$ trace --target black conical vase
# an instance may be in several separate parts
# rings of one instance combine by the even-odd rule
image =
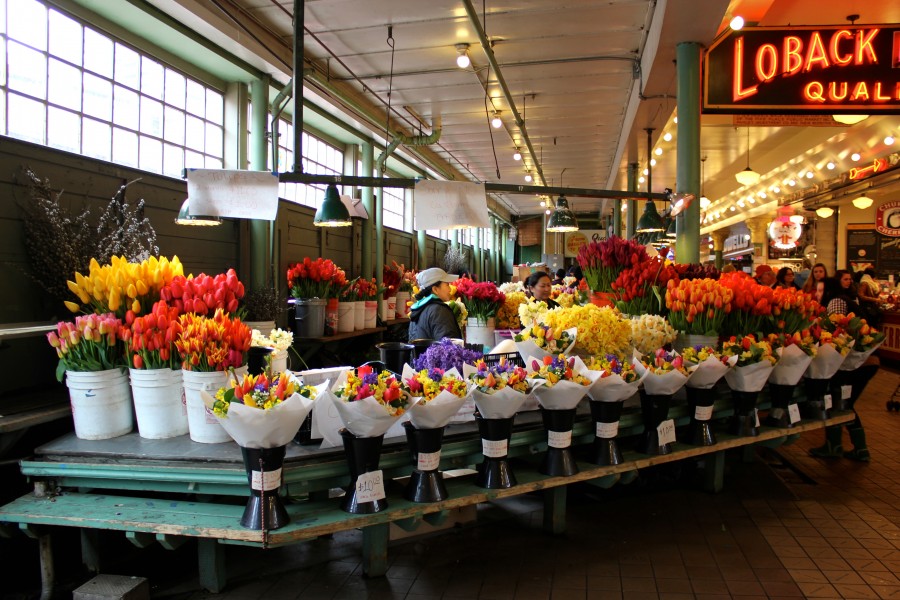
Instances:
[[[514,487],[517,482],[508,458],[509,441],[511,436],[514,417],[495,419],[486,419],[476,412],[475,416],[482,442],[484,460],[477,467],[476,486],[488,489],[500,489]]]
[[[421,429],[417,428],[410,422],[404,422],[404,426],[413,464],[416,466],[404,491],[404,498],[417,503],[428,503],[442,501],[449,497],[439,466],[444,428]]]
[[[571,476],[579,472],[571,447],[571,440],[576,408],[551,410],[541,407],[544,428],[547,433],[548,447],[539,468],[541,474],[553,476]]]
[[[758,391],[750,392],[744,391],[732,390],[732,398],[734,410],[734,414],[729,425],[729,432],[735,435],[747,437],[753,437],[758,436],[757,415],[756,408]]]
[[[826,420],[828,417],[824,397],[828,390],[830,380],[826,379],[817,379],[805,378],[805,385],[807,400],[801,406],[801,414],[806,418],[816,420]]]
[[[780,384],[769,383],[769,390],[771,401],[771,408],[764,422],[765,425],[774,427],[785,428],[793,427],[790,416],[790,405],[796,403],[792,402],[796,386]]]
[[[645,430],[639,437],[636,450],[644,454],[653,455],[666,455],[672,452],[672,443],[660,444],[658,428],[661,423],[667,419],[671,400],[671,395],[656,395],[646,394],[642,389],[640,393],[642,413],[642,418]]]
[[[251,375],[258,375],[262,373],[266,370],[269,355],[274,352],[274,348],[252,346],[248,352],[248,373]]]
[[[590,401],[591,416],[594,423],[595,437],[591,450],[590,461],[594,464],[602,466],[616,465],[621,464],[624,460],[616,439],[620,419],[624,401],[607,402],[599,401]]]
[[[706,389],[687,387],[686,392],[691,418],[688,431],[690,444],[698,446],[711,446],[717,443],[715,434],[711,427],[712,410],[717,394],[714,387]]]
[[[851,410],[852,389],[854,376],[857,371],[841,371],[840,369],[830,381],[829,390],[832,400],[832,409],[836,411],[842,411]],[[844,398],[843,390],[844,386],[851,386],[851,394],[846,398]]]
[[[290,520],[278,492],[282,482],[282,470],[285,454],[285,446],[281,446],[274,448],[256,449],[241,447],[242,456],[251,489],[251,493],[240,521],[241,526],[255,530],[272,530],[281,528],[288,524]]]
[[[388,505],[387,501],[383,496],[383,488],[384,482],[379,469],[380,456],[384,435],[373,437],[357,437],[346,429],[341,429],[340,433],[342,437],[351,480],[346,492],[341,502],[341,509],[352,514],[370,514],[379,512],[386,509]],[[380,487],[380,498],[369,500],[361,499],[372,495],[372,488],[367,484],[372,483],[376,489]],[[373,473],[372,480],[361,486],[359,481],[360,477],[367,473]]]

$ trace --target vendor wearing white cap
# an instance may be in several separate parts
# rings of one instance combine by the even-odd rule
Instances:
[[[449,284],[459,278],[454,275],[450,275],[440,268],[428,268],[417,274],[417,280],[420,290],[410,311],[409,339],[428,339],[439,340],[443,338],[462,338],[462,334],[452,310],[446,303],[450,298],[450,289]]]

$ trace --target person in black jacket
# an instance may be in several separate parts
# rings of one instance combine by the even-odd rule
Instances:
[[[442,268],[428,268],[417,274],[417,279],[420,289],[411,308],[408,340],[425,339],[439,340],[443,338],[462,338],[462,334],[452,310],[446,303],[450,298],[450,283],[456,280],[457,276],[447,274]]]

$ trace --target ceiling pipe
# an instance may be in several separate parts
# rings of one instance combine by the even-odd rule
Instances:
[[[441,116],[436,116],[432,124],[432,133],[428,135],[410,136],[395,132],[392,140],[376,160],[376,169],[379,174],[383,175],[385,171],[385,164],[388,158],[400,144],[407,146],[427,146],[436,143],[440,138],[442,133]]]
[[[477,34],[484,52],[494,72],[509,107],[514,116],[517,125],[531,157],[533,164],[542,183],[547,184],[544,176],[540,162],[527,132],[524,120],[518,111],[513,97],[503,75],[482,25],[479,20],[476,10],[471,0],[463,0],[467,14]]]

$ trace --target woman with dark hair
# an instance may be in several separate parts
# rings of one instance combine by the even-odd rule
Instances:
[[[842,314],[846,315],[850,313],[859,314],[859,306],[856,292],[854,286],[852,273],[846,270],[838,270],[833,278],[826,280],[825,294],[823,300],[826,305],[826,315],[838,314]]]
[[[809,276],[806,280],[802,289],[805,293],[812,294],[815,292],[817,282],[825,280],[828,277],[827,270],[823,263],[816,263],[813,267]]]
[[[775,288],[779,288],[800,289],[794,282],[794,278],[795,276],[793,270],[789,267],[782,267],[777,271]]]
[[[450,298],[450,289],[449,284],[458,278],[454,275],[449,275],[441,268],[428,268],[416,275],[420,289],[411,308],[408,335],[408,340],[421,339],[441,340],[443,338],[462,338],[462,334],[452,310],[446,303]]]
[[[559,304],[551,298],[552,287],[550,277],[546,272],[538,271],[530,275],[524,282],[525,291],[527,297],[536,301],[544,301],[549,309],[559,308]]]
[[[556,278],[550,283],[553,285],[565,285],[564,279],[566,275],[566,270],[561,268],[556,271]]]

